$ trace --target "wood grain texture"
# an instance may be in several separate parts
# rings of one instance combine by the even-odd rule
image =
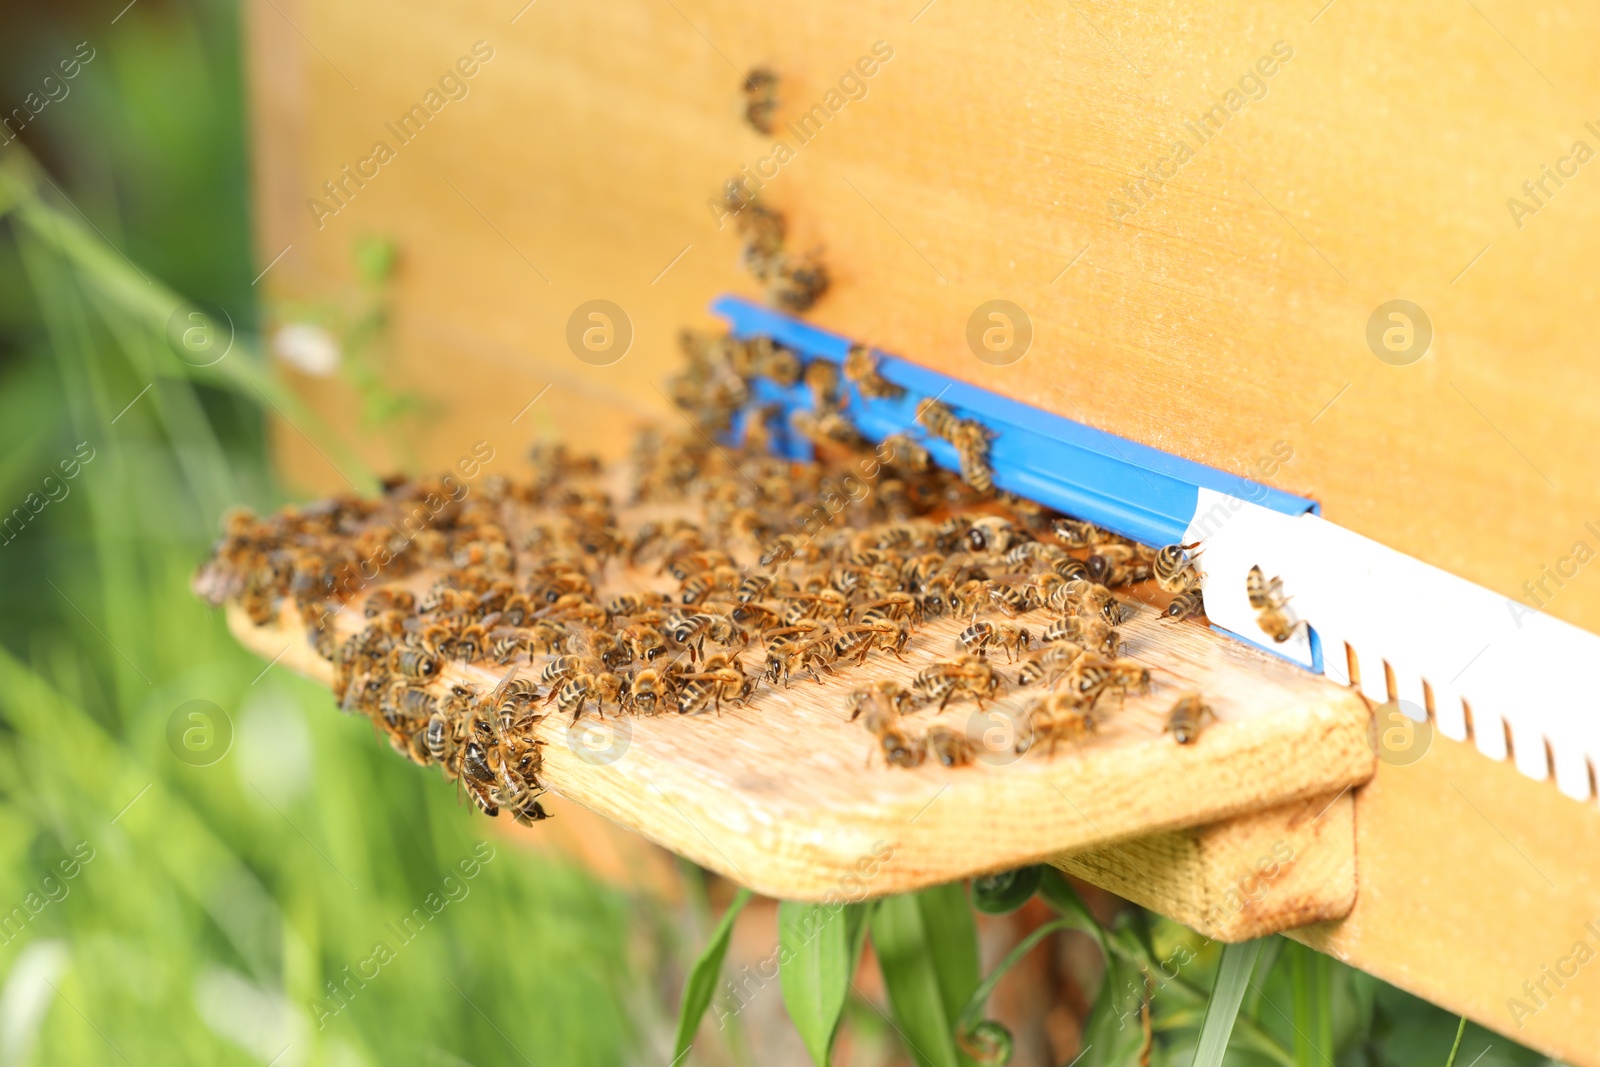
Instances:
[[[1599,283],[1585,267],[1600,218],[1600,173],[1585,165],[1516,226],[1506,202],[1584,139],[1600,77],[1585,45],[1600,29],[1600,9],[1571,0],[1528,13],[1502,0],[1473,5],[1426,0],[1403,20],[1370,3],[1231,2],[1193,13],[1158,3],[982,6],[877,2],[747,5],[725,0],[530,6],[470,2],[443,8],[346,0],[288,11],[323,56],[277,30],[255,40],[263,264],[288,242],[296,245],[265,281],[281,294],[329,296],[350,279],[350,241],[366,231],[393,234],[407,256],[398,299],[401,378],[434,393],[446,409],[415,437],[424,461],[446,463],[489,425],[512,446],[552,425],[507,419],[551,380],[549,419],[613,442],[618,421],[667,411],[657,391],[676,328],[722,290],[752,291],[735,271],[735,240],[705,206],[723,179],[770,156],[776,139],[794,150],[763,193],[791,219],[795,247],[822,247],[836,278],[815,319],[937,369],[1167,450],[1246,474],[1279,438],[1295,450],[1272,482],[1322,501],[1327,518],[1511,596],[1569,550],[1599,513],[1587,448],[1600,418],[1600,380],[1583,372]],[[319,230],[305,203],[358,158],[480,38],[496,57]],[[597,295],[625,306],[638,333],[631,353],[614,367],[586,367],[563,342],[567,315]],[[1034,322],[1034,348],[1011,368],[981,365],[966,348],[965,322],[978,303],[1000,296],[1022,305]],[[1431,355],[1407,368],[1380,363],[1363,339],[1371,311],[1395,296],[1419,302],[1435,326]],[[788,130],[880,39],[895,53],[806,144]],[[1186,128],[1281,42],[1295,52],[1203,145]],[[781,74],[777,135],[758,137],[738,120],[738,76],[759,61]],[[1119,225],[1107,203],[1182,137],[1196,153]],[[1600,629],[1600,583],[1578,579],[1549,601],[1557,616]],[[296,472],[326,488],[336,476],[296,434],[283,440]],[[323,411],[348,427],[351,405],[340,389],[311,384]],[[261,0],[253,25],[283,21]]]
[[[885,767],[872,736],[847,718],[844,694],[871,678],[893,676],[905,681],[926,663],[950,657],[961,620],[939,620],[918,629],[903,665],[882,659],[812,682],[762,690],[748,706],[726,706],[716,715],[588,718],[575,727],[555,715],[536,728],[545,743],[545,778],[555,791],[759,892],[784,899],[820,899],[831,893],[889,894],[1035,862],[1057,855],[1335,791],[1365,780],[1373,770],[1366,708],[1356,695],[1200,626],[1162,624],[1147,609],[1123,626],[1129,654],[1173,672],[1149,696],[1132,696],[1088,742],[1015,756],[1012,714],[1030,691],[1003,696],[986,715],[968,701],[907,717],[914,730],[937,720],[973,738],[996,738],[971,766],[946,770],[931,762],[916,770]],[[290,611],[277,627],[256,628],[235,608],[229,624],[247,646],[315,679],[331,682],[331,666],[311,650]],[[1193,684],[1206,692],[1220,719],[1187,747],[1162,732],[1163,713],[1178,691]],[[453,664],[436,685],[462,680],[490,688],[505,671]],[[340,634],[354,632],[366,621],[349,609],[336,616]]]
[[[1357,894],[1353,798],[1348,790],[1270,808],[1212,825],[1144,837],[1118,845],[1062,856],[1054,861],[1062,870],[1170,917],[1213,939],[1229,942],[1249,940],[1310,923],[1339,919],[1349,914]]]

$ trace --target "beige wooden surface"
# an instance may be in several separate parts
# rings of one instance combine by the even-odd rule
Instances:
[[[1195,624],[1167,625],[1147,609],[1122,626],[1130,656],[1160,667],[1152,694],[1132,697],[1087,741],[1015,756],[1013,715],[1043,689],[1011,690],[983,713],[969,700],[920,711],[902,720],[915,732],[939,721],[960,734],[996,739],[970,766],[945,770],[931,761],[914,770],[887,767],[862,724],[849,722],[845,694],[868,680],[892,675],[906,682],[926,664],[951,657],[961,620],[941,620],[917,629],[902,664],[877,656],[861,669],[843,666],[820,685],[806,679],[788,687],[763,686],[749,706],[724,706],[718,715],[586,718],[576,728],[556,714],[539,725],[548,782],[555,791],[753,889],[783,899],[821,899],[831,892],[878,896],[1037,862],[1057,855],[1345,789],[1373,773],[1367,710],[1357,695]],[[289,611],[281,628],[256,628],[235,608],[229,622],[240,639],[260,654],[326,683],[332,667],[311,650]],[[1163,730],[1165,709],[1191,685],[1204,691],[1220,717],[1193,745],[1180,746]],[[505,672],[485,665],[450,667],[437,686],[459,679],[490,688]],[[355,632],[366,622],[352,608],[336,616],[341,633]]]
[[[250,5],[261,263],[293,246],[261,283],[269,292],[328,295],[350,277],[349,246],[363,232],[393,235],[406,255],[398,300],[402,378],[425,386],[445,408],[417,443],[424,457],[446,463],[490,426],[512,444],[557,427],[615,442],[618,422],[666,408],[653,386],[672,358],[671,334],[722,290],[743,290],[731,225],[719,231],[705,204],[725,178],[769,155],[773,144],[740,123],[736,87],[743,68],[765,62],[781,74],[778,132],[794,150],[764,194],[790,217],[795,247],[822,246],[836,279],[813,318],[938,369],[1193,459],[1248,473],[1280,438],[1295,454],[1270,481],[1322,500],[1327,518],[1512,596],[1570,549],[1599,515],[1591,454],[1600,404],[1587,323],[1597,308],[1590,248],[1600,222],[1600,168],[1585,165],[1517,229],[1506,201],[1583,139],[1600,82],[1589,44],[1600,31],[1600,8],[1574,0],[1531,11],[1503,1],[1423,0],[1405,12],[1365,2],[1226,3],[1197,11],[1155,2],[973,5],[907,2],[738,4],[730,0],[629,0],[577,5],[516,3],[407,4],[271,2]],[[1107,201],[1281,39],[1295,53],[1144,208],[1117,225]],[[305,202],[355,161],[479,39],[496,56],[319,231]],[[626,307],[638,332],[632,352],[612,368],[580,364],[562,340],[568,313],[595,296]],[[1035,325],[1034,349],[1011,368],[980,364],[965,347],[965,321],[978,303],[1000,296],[1022,305]],[[1422,304],[1436,328],[1432,354],[1409,368],[1380,363],[1363,341],[1369,313],[1396,296]],[[895,55],[806,145],[784,130],[880,39]],[[1549,601],[1555,615],[1600,628],[1600,583],[1580,576]],[[307,483],[337,484],[324,461],[291,433],[284,446]],[[318,405],[342,426],[353,424],[348,396],[318,385]],[[507,423],[527,399],[554,380],[543,417]]]
[[[1158,911],[1214,939],[1236,943],[1311,923],[1340,919],[1349,914],[1357,895],[1357,857],[1354,838],[1354,800],[1349,789],[1242,815],[1218,824],[1153,835],[1121,844],[1066,855],[1054,861],[1062,870]]]

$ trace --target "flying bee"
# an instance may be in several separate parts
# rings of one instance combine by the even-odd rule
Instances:
[[[973,745],[966,736],[941,723],[936,723],[927,730],[924,739],[924,743],[929,753],[944,767],[951,768],[965,765],[971,762],[974,754]]]
[[[986,660],[977,656],[965,655],[953,661],[937,662],[918,673],[913,680],[913,691],[920,703],[929,703],[937,700],[941,711],[956,696],[972,696],[982,708],[984,700],[997,696],[1004,683],[1000,676]]]
[[[965,652],[976,655],[983,655],[991,644],[1005,649],[1008,662],[1028,649],[1033,638],[1026,628],[994,623],[984,620],[976,620],[956,637],[956,644]]]
[[[1041,643],[1069,641],[1113,658],[1121,654],[1122,636],[1099,616],[1084,616],[1070,615],[1054,622],[1041,633]]]
[[[1263,573],[1258,565],[1252,567],[1247,576],[1247,594],[1251,606],[1257,610],[1258,626],[1278,643],[1286,642],[1300,626],[1304,625],[1304,620],[1292,620],[1285,610],[1289,598],[1282,595],[1281,578],[1275,577],[1269,582],[1265,580]]]
[[[1084,647],[1073,642],[1062,640],[1046,644],[1039,650],[1029,655],[1019,672],[1018,679],[1019,686],[1028,686],[1047,679],[1053,684],[1058,682],[1078,659],[1085,654]]]
[[[878,739],[880,749],[888,765],[913,769],[925,760],[926,751],[923,739],[915,735],[902,726],[894,714],[879,707],[873,707],[863,721],[865,728]]]
[[[1164,613],[1165,617],[1172,620],[1181,620],[1204,613],[1204,604],[1202,591],[1197,588],[1180,594],[1173,599]]]
[[[1171,732],[1178,744],[1186,745],[1193,743],[1199,736],[1204,726],[1216,719],[1214,711],[1199,692],[1187,692],[1181,696],[1168,713],[1164,732]]]
[[[1080,740],[1093,733],[1097,724],[1092,710],[1071,693],[1054,693],[1029,703],[1024,713],[1028,729],[1018,735],[1015,750],[1019,755],[1043,743],[1048,743],[1048,755],[1053,755],[1059,743]]]
[[[747,123],[758,133],[770,135],[773,130],[773,116],[777,103],[776,95],[777,77],[773,71],[764,67],[756,67],[749,71],[743,82],[744,116]]]
[[[853,722],[867,709],[876,708],[897,716],[909,713],[912,708],[913,694],[898,682],[886,679],[877,681],[851,692],[846,700],[852,711],[850,718]]]
[[[864,345],[854,344],[849,347],[843,366],[844,377],[855,385],[862,396],[869,399],[896,399],[904,394],[904,389],[882,378],[877,369],[877,359],[873,352]]]
[[[1137,547],[1129,544],[1107,544],[1099,546],[1085,561],[1090,580],[1109,586],[1125,585],[1145,580],[1152,576],[1152,564],[1143,559]]]
[[[406,590],[389,587],[382,587],[372,593],[367,599],[363,607],[363,612],[366,617],[371,618],[389,611],[397,611],[407,615],[414,614],[418,605],[414,594]]]
[[[1168,593],[1183,594],[1195,588],[1201,576],[1194,564],[1194,559],[1186,553],[1200,546],[1198,541],[1187,544],[1174,544],[1165,546],[1156,552],[1152,566],[1153,575],[1159,587]]]

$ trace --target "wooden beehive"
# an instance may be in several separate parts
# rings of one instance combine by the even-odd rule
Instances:
[[[1600,147],[1583,106],[1600,75],[1587,53],[1600,13],[1576,2],[1526,11],[1502,4],[1421,4],[1401,18],[1373,4],[1229,3],[1198,13],[1158,5],[746,4],[459,5],[448,8],[278,2],[249,5],[262,285],[277,296],[317,298],[348,284],[351,241],[368,232],[395,237],[406,255],[397,293],[397,379],[436,400],[440,410],[410,441],[422,462],[448,466],[482,439],[507,458],[545,434],[613,454],[639,421],[674,417],[657,387],[675,356],[671,335],[723,291],[757,293],[735,270],[736,239],[712,206],[723,179],[752,171],[789,219],[796,246],[822,248],[835,284],[810,318],[951,375],[1148,444],[1315,498],[1330,519],[1513,598],[1541,579],[1545,610],[1585,628],[1600,628],[1600,584],[1549,576],[1593,519],[1588,448],[1600,403],[1585,326],[1596,297],[1585,264],[1600,201],[1574,142]],[[1524,984],[1589,937],[1600,893],[1583,860],[1600,842],[1595,811],[1439,735],[1424,759],[1382,765],[1353,801],[1357,894],[1350,917],[1294,936],[1571,1063],[1600,1063],[1600,976],[1586,968],[1531,1014],[1513,1010]],[[1072,870],[1201,926],[1233,911],[1210,898],[1247,877],[1258,854],[1207,831],[1163,829],[1162,837],[1065,862]],[[573,309],[597,297],[623,307],[635,333],[625,359],[601,368],[575,359],[565,338]],[[975,359],[965,335],[974,308],[999,297],[1026,310],[1035,338],[1025,358],[1001,368]],[[1429,354],[1405,367],[1379,360],[1365,338],[1375,309],[1397,298],[1423,307],[1433,327]],[[738,81],[757,62],[781,74],[776,131],[763,138],[739,121]],[[285,470],[307,490],[343,488],[343,478],[294,428],[278,427]],[[327,420],[354,429],[356,404],[343,386],[307,378],[296,383]],[[1254,818],[1269,847],[1298,816],[1286,808]],[[1177,872],[1171,879],[1129,877],[1128,857]],[[1427,614],[1399,591],[1389,609]],[[1280,441],[1292,456],[1262,473]],[[394,460],[368,439],[375,466]]]

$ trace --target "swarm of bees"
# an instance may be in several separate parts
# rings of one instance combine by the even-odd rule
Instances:
[[[377,500],[344,496],[259,517],[236,511],[194,584],[213,603],[235,602],[257,626],[294,619],[332,669],[339,707],[366,717],[397,752],[420,765],[436,765],[482,812],[530,823],[545,819],[541,723],[550,718],[713,714],[750,703],[764,687],[786,687],[861,667],[876,678],[850,691],[845,711],[874,737],[873,751],[892,767],[962,766],[979,753],[973,741],[944,723],[913,727],[918,710],[972,701],[980,708],[1034,685],[1049,689],[1025,706],[1017,753],[1087,738],[1126,695],[1151,688],[1150,668],[1127,657],[1118,627],[1130,609],[1114,589],[1147,577],[1199,605],[1192,544],[1154,550],[994,490],[982,457],[990,432],[940,404],[924,405],[914,426],[873,446],[843,416],[852,395],[892,396],[865,348],[840,367],[801,356],[766,337],[740,338],[683,332],[684,368],[668,392],[694,426],[679,432],[644,431],[635,444],[629,485],[557,445],[534,448],[528,477],[485,476],[470,488],[454,478],[389,478]],[[797,463],[772,455],[770,414],[749,404],[758,375],[810,390],[817,461]],[[926,625],[941,618],[961,626],[950,658],[899,667]],[[1211,714],[1198,693],[1173,706],[1169,728],[1180,743],[1191,744]],[[964,477],[934,465],[919,440],[924,431],[959,446]],[[1043,624],[1015,621],[1037,611],[1049,617]]]

